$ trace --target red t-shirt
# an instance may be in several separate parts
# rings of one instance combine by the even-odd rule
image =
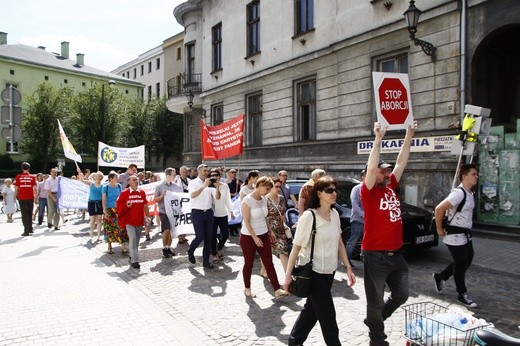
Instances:
[[[400,204],[399,199],[394,190],[399,185],[395,177],[392,173],[390,176],[390,184],[384,188],[380,188],[376,185],[369,191],[363,181],[361,189],[361,199],[365,214],[364,223],[364,234],[362,244],[362,249],[367,250],[384,251],[400,249],[403,245],[402,234],[402,222]]]
[[[17,195],[18,200],[34,200],[34,188],[37,184],[35,177],[28,173],[24,172],[17,175],[13,184],[18,187],[18,197]]]
[[[134,191],[130,188],[127,188],[120,194],[116,202],[116,206],[118,213],[118,222],[119,226],[124,227],[128,225],[139,227],[144,225],[144,207],[147,203],[146,196],[145,192],[139,189]],[[130,208],[126,205],[128,201],[132,202]]]

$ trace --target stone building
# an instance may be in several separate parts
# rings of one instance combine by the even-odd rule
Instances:
[[[415,1],[305,0],[284,1],[272,0],[256,0],[248,2],[236,0],[189,0],[174,9],[175,18],[185,28],[184,45],[184,71],[182,85],[169,97],[168,108],[185,114],[185,164],[195,165],[201,162],[199,121],[202,115],[206,124],[215,124],[242,114],[246,115],[245,145],[243,155],[225,160],[227,166],[240,166],[240,170],[258,169],[265,174],[272,174],[283,168],[293,177],[309,176],[311,170],[319,166],[336,177],[357,176],[369,157],[359,150],[360,143],[373,140],[372,129],[376,117],[371,73],[375,71],[408,73],[414,116],[419,125],[416,137],[429,138],[455,134],[467,103],[492,109],[493,125],[501,124],[511,128],[520,114],[520,102],[517,96],[520,89],[520,70],[517,64],[520,32],[520,2],[513,0],[418,0],[415,4],[422,12],[414,37],[426,41],[436,48],[434,56],[426,54],[431,47],[415,45],[402,15]],[[439,202],[449,192],[458,157],[445,151],[432,151],[412,153],[402,184],[405,200],[420,206]],[[387,139],[403,138],[404,132],[387,132]],[[186,93],[194,94],[192,108],[186,105]],[[386,153],[381,157],[393,163],[397,154]],[[222,161],[210,161],[209,165],[223,165]]]

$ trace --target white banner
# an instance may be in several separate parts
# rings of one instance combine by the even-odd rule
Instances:
[[[189,193],[175,193],[167,190],[164,199],[166,213],[170,222],[172,237],[178,237],[179,234],[195,234],[191,218],[191,206]]]
[[[413,138],[412,141],[411,152],[431,152],[450,151],[455,138],[452,134],[447,136],[428,137],[418,138]],[[388,139],[382,141],[381,148],[381,153],[398,153],[400,150],[404,141],[403,139]],[[357,143],[357,154],[369,154],[373,146],[373,141],[363,141]]]
[[[127,148],[113,147],[106,144],[102,142],[98,142],[98,166],[122,167],[126,168],[131,164],[136,164],[138,168],[145,168],[145,147],[144,145],[137,147],[131,148]]]
[[[58,176],[58,209],[88,209],[89,186],[85,184],[80,181]]]

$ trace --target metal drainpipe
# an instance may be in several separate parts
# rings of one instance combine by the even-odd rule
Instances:
[[[466,52],[466,39],[467,41],[466,32],[467,32],[466,28],[467,22],[466,18],[467,14],[467,0],[462,0],[461,3],[462,8],[461,11],[461,17],[460,40],[460,48],[461,52],[460,59],[460,72],[461,88],[460,93],[461,97],[460,102],[460,123],[461,127],[465,116],[464,111],[466,100]]]

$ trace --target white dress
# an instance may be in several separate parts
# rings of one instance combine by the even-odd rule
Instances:
[[[15,213],[17,209],[16,204],[14,197],[14,191],[12,187],[7,187],[5,184],[2,190],[2,194],[6,193],[3,203],[3,210],[4,214],[11,214]]]

